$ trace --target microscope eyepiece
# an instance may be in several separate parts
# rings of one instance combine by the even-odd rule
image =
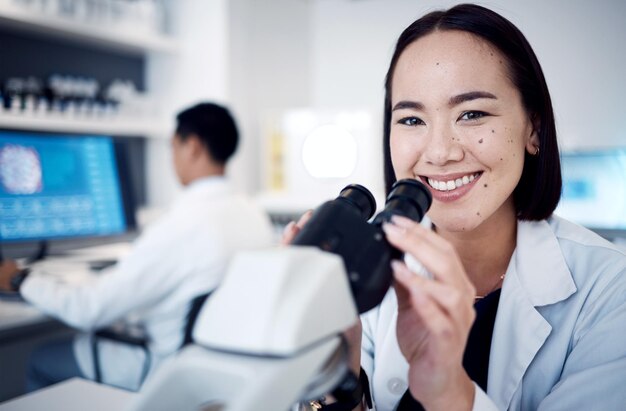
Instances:
[[[337,199],[345,201],[349,203],[359,211],[364,220],[370,220],[376,209],[376,203],[374,198],[370,191],[364,187],[358,184],[350,184],[341,191]]]
[[[423,184],[416,180],[412,179],[403,179],[397,181],[393,184],[390,192],[387,197],[385,209],[378,214],[373,222],[374,225],[379,225],[390,220],[392,215],[400,215],[411,219],[415,221],[421,221],[432,202],[432,196],[429,190]]]

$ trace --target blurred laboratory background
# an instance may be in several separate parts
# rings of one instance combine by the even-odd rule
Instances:
[[[84,153],[104,177],[103,197],[97,201],[109,212],[106,225],[84,235],[77,220],[76,235],[49,236],[42,227],[22,227],[7,222],[0,232],[1,247],[6,256],[21,257],[36,250],[41,238],[49,238],[48,247],[75,247],[133,235],[173,202],[180,190],[171,163],[170,143],[178,110],[206,99],[229,106],[236,119],[243,139],[227,173],[239,188],[254,197],[270,215],[278,233],[286,222],[335,195],[348,183],[361,183],[374,192],[380,207],[384,201],[381,148],[384,78],[395,40],[405,26],[427,11],[449,7],[459,2],[439,0],[0,0],[0,167],[5,187],[20,178],[12,193],[37,191],[39,158],[15,142],[53,152],[69,146]],[[563,200],[557,212],[623,245],[626,234],[626,33],[626,3],[622,0],[494,0],[477,2],[505,15],[523,31],[536,51],[551,90],[562,152],[565,179]],[[52,166],[71,191],[91,177],[80,175],[58,154]],[[5,369],[0,370],[0,402],[11,395]],[[62,205],[81,209],[82,202]]]

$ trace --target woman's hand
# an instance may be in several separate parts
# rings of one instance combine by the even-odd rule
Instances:
[[[310,219],[313,213],[313,210],[308,210],[299,218],[298,222],[290,221],[285,227],[280,242],[281,245],[287,245],[291,243],[295,237],[297,235]]]
[[[475,290],[466,273],[458,255],[452,245],[434,232],[407,218],[394,216],[391,223],[384,224],[383,228],[389,242],[400,250],[413,256],[434,276],[433,281],[412,273],[401,261],[394,261],[392,265],[395,279],[394,286],[398,301],[397,337],[401,351],[409,364],[409,388],[411,393],[427,410],[471,410],[474,399],[474,386],[463,367],[462,362],[469,332],[475,318],[474,304]]]

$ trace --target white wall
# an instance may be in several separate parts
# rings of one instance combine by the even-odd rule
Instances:
[[[583,0],[563,1],[550,1],[532,0],[529,9],[542,8],[542,13],[531,13],[520,5],[507,14],[519,24],[533,46],[543,67],[553,99],[560,139],[563,147],[589,147],[626,145],[626,103],[624,99],[626,92],[626,24],[626,2],[619,0],[587,1]]]
[[[233,162],[233,169],[238,170],[233,176],[236,183],[250,192],[258,191],[262,184],[263,176],[261,172],[261,154],[263,150],[260,131],[262,119],[268,112],[278,109],[293,107],[307,106],[310,101],[311,59],[309,2],[300,0],[272,0],[268,1],[248,0],[229,0],[230,51],[230,90],[232,98],[232,108],[237,117],[242,139],[238,152]]]

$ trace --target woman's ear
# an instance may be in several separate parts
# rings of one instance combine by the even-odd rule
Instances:
[[[529,136],[528,137],[526,145],[526,149],[529,154],[534,156],[539,154],[540,141],[538,135],[540,127],[540,121],[537,115],[532,115],[531,118],[531,123],[533,127]]]

